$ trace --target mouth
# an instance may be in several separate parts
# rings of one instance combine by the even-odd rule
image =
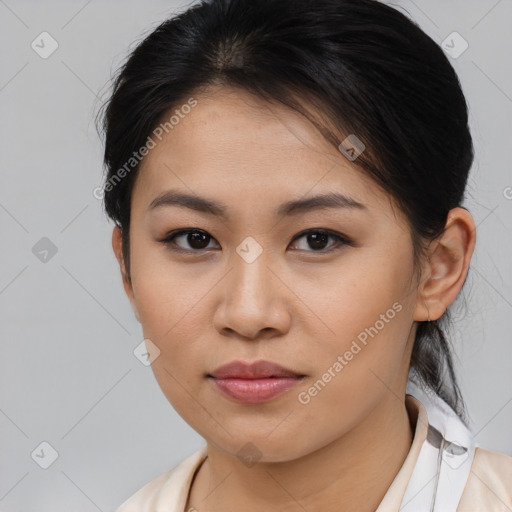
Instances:
[[[229,398],[239,403],[253,404],[265,402],[277,397],[292,388],[304,379],[306,375],[297,372],[268,361],[257,361],[253,363],[247,363],[240,361],[234,361],[218,368],[207,376],[210,381],[214,383],[216,389],[220,391]]]

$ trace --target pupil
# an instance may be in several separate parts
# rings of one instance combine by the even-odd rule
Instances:
[[[309,244],[314,248],[318,249],[322,249],[328,239],[328,235],[325,233],[312,233],[308,235],[308,243],[313,238],[313,242]],[[320,239],[320,248],[318,245],[318,236]]]
[[[208,245],[207,236],[206,236],[202,233],[197,231],[193,231],[188,234],[188,237],[190,245],[195,248],[199,248],[200,249],[205,247]],[[201,243],[205,241],[205,238],[207,243]],[[203,238],[203,240],[200,239]],[[195,244],[198,243],[198,245]]]

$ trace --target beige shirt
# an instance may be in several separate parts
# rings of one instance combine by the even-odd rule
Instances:
[[[477,446],[465,488],[456,510],[442,512],[512,512],[512,456],[484,449]],[[186,512],[185,507],[194,475],[208,454],[206,445],[182,461],[176,466],[147,483],[120,506],[116,512]],[[408,455],[376,511],[377,512],[399,512],[404,494],[416,463],[421,447],[427,436],[428,424],[427,413],[421,402],[407,393],[405,400],[408,413],[414,426],[414,438]]]

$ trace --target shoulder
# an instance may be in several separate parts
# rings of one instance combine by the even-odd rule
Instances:
[[[503,453],[476,447],[473,462],[471,466],[469,475],[457,512],[500,511],[512,511],[512,457]]]
[[[176,510],[182,510],[179,507],[182,501],[186,499],[193,474],[206,455],[206,447],[203,447],[190,455],[172,468],[159,475],[155,478],[148,482],[125,501],[120,506],[115,512],[154,512],[159,510],[159,505],[165,506],[165,510],[174,511],[168,506],[177,506]]]
[[[152,510],[155,510],[156,502],[161,490],[169,479],[179,466],[179,465],[161,474],[152,480],[148,482],[124,502],[121,505],[115,512],[144,512]]]

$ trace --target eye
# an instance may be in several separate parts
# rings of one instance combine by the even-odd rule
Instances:
[[[174,246],[178,245],[177,250],[172,246],[173,250],[193,252],[198,252],[206,248],[207,248],[209,240],[214,240],[212,236],[205,231],[196,228],[192,229],[183,229],[172,232],[163,239],[159,241],[167,245]],[[183,238],[189,245],[188,247],[179,246],[175,241]]]
[[[351,245],[352,243],[347,237],[329,230],[319,229],[311,229],[300,234],[295,237],[293,241],[305,238],[308,245],[314,249],[313,251],[306,251],[309,252],[330,252],[339,248],[339,245]],[[325,246],[329,238],[335,239],[339,243],[334,243],[325,250]]]

